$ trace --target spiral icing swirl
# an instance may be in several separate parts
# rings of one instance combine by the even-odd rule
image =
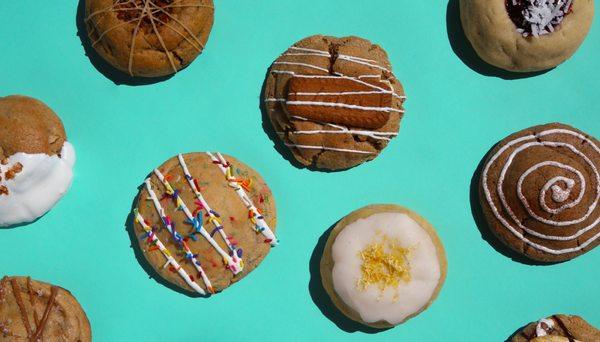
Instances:
[[[600,175],[599,171],[600,149],[594,139],[563,125],[553,125],[536,132],[530,132],[507,141],[491,155],[483,170],[482,177],[482,189],[491,212],[501,225],[521,241],[539,251],[555,255],[580,252],[596,242],[600,235],[600,206]]]

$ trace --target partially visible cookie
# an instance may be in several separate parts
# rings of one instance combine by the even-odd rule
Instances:
[[[112,66],[133,76],[152,77],[164,76],[175,73],[188,65],[203,51],[211,30],[214,18],[214,6],[211,0],[86,0],[85,21],[91,44],[99,54]]]
[[[396,205],[370,205],[353,212],[338,222],[331,232],[326,244],[320,265],[320,269],[323,286],[337,308],[349,318],[362,324],[377,328],[388,328],[400,324],[422,312],[435,300],[445,280],[447,265],[444,248],[434,229],[426,220],[410,210]]]
[[[134,213],[135,221],[134,227],[143,255],[160,276],[170,283],[187,292],[194,292],[203,295],[219,292],[241,279],[255,268],[278,242],[274,234],[276,221],[275,201],[270,189],[258,173],[235,158],[218,153],[212,154],[207,152],[183,154],[173,157],[157,168],[142,186]]]
[[[394,75],[386,53],[382,48],[364,39],[356,37],[339,38],[318,35],[303,39],[292,46],[272,64],[266,81],[264,102],[271,122],[276,133],[300,164],[321,169],[338,170],[353,167],[376,157],[398,133],[400,121],[404,113],[403,104],[406,98],[401,83]]]
[[[44,214],[53,207],[69,188],[71,183],[73,174],[72,170],[75,160],[75,152],[72,145],[68,142],[62,122],[56,114],[42,102],[32,98],[23,96],[7,96],[0,99],[0,226],[8,226],[33,221]]]
[[[460,15],[465,34],[479,56],[488,63],[508,71],[527,72],[545,70],[557,66],[572,56],[582,43],[590,29],[594,13],[594,0],[460,0]]]
[[[0,341],[73,341],[88,342],[92,340],[90,325],[86,315],[81,306],[68,290],[39,281],[32,280],[28,277],[5,277],[0,280]]]
[[[557,314],[529,324],[519,331],[511,338],[510,342],[583,342],[600,341],[600,331],[591,325],[582,318],[578,316],[570,315]]]
[[[593,249],[600,243],[600,145],[596,139],[577,129],[560,123],[554,123],[529,128],[513,134],[504,139],[490,152],[481,175],[480,198],[484,214],[493,233],[503,242],[513,250],[531,259],[546,262],[566,261]]]

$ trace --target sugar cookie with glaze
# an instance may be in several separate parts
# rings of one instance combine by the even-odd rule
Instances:
[[[511,249],[531,259],[544,262],[557,262],[569,260],[590,251],[600,243],[600,143],[593,137],[573,127],[558,123],[552,123],[528,128],[510,135],[490,151],[480,176],[480,200],[484,215],[492,232]]]
[[[445,280],[447,265],[444,248],[434,229],[426,220],[410,210],[396,205],[370,205],[353,212],[337,223],[330,234],[320,264],[320,269],[323,285],[336,307],[349,318],[365,325],[377,328],[388,328],[400,324],[422,312],[435,300]]]
[[[53,207],[67,191],[70,187],[73,175],[72,169],[76,158],[74,148],[66,139],[66,134],[62,123],[58,116],[42,102],[35,99],[23,96],[9,96],[0,99],[0,226],[9,226],[33,221],[43,215]]]
[[[578,316],[572,315],[557,314],[552,316],[540,319],[536,322],[532,322],[514,334],[509,342],[575,342],[600,341],[600,331],[591,325],[582,318]]]
[[[208,295],[221,291],[240,280],[256,268],[278,242],[275,235],[276,215],[275,202],[272,192],[260,175],[254,170],[231,156],[214,152],[180,154],[170,159],[154,170],[142,185],[133,215],[137,242],[147,261],[164,280],[186,292]]]
[[[594,14],[594,0],[460,0],[460,13],[462,25],[466,36],[479,56],[487,63],[506,70],[520,72],[530,72],[550,69],[562,63],[574,54],[588,34]]]

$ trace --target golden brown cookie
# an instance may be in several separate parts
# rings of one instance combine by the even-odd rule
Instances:
[[[600,341],[600,331],[588,323],[582,318],[578,316],[570,315],[557,314],[529,324],[519,331],[511,338],[510,342],[577,342]]]
[[[364,39],[356,37],[339,38],[318,35],[306,38],[294,44],[271,65],[265,87],[265,106],[274,129],[278,136],[301,164],[321,169],[338,170],[353,167],[376,157],[398,133],[400,121],[404,113],[403,104],[405,97],[402,85],[394,75],[386,53],[382,48]]]
[[[278,242],[274,234],[276,222],[275,202],[271,191],[259,174],[233,157],[216,153],[189,153],[171,158],[153,172],[152,176],[146,180],[139,195],[135,217],[134,229],[144,256],[157,273],[168,282],[187,292],[196,292],[203,295],[221,291],[241,279],[255,268]]]
[[[594,0],[460,0],[461,21],[465,33],[478,55],[489,64],[511,71],[528,72],[550,69],[560,64],[572,56],[581,44],[589,31],[594,13]]]
[[[499,239],[516,252],[535,260],[546,262],[566,261],[582,254],[596,247],[600,241],[600,145],[596,139],[577,129],[560,123],[554,123],[529,128],[513,134],[503,140],[490,152],[481,175],[480,190],[480,198],[485,216],[492,231]]]
[[[62,122],[54,112],[43,103],[35,99],[23,96],[9,96],[0,98],[0,226],[10,226],[30,222],[38,218],[50,210],[69,189],[73,175],[72,168],[75,161],[75,152],[72,145],[66,141],[66,135]]]
[[[128,73],[132,76],[153,77],[163,76],[175,73],[188,65],[203,51],[211,30],[214,18],[214,6],[211,0],[86,0],[85,22],[91,43],[100,56],[117,69]]]
[[[349,318],[362,324],[377,328],[388,328],[400,324],[422,312],[435,300],[445,280],[447,269],[447,263],[444,248],[433,227],[423,218],[409,209],[396,205],[370,205],[353,212],[338,222],[331,232],[326,244],[320,265],[320,269],[323,286],[337,308]]]
[[[0,341],[73,341],[88,342],[92,340],[90,325],[86,315],[80,305],[70,292],[62,288],[38,281],[32,280],[28,277],[4,277],[0,282]]]
[[[48,155],[54,155],[59,154],[66,139],[66,133],[60,118],[47,106],[39,100],[25,96],[13,95],[14,96],[0,97],[0,159],[6,158],[18,152],[31,153],[29,154],[44,153]]]

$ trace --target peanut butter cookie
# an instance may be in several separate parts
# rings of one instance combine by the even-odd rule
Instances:
[[[582,318],[578,316],[558,314],[531,323],[512,336],[509,342],[577,342],[600,341],[600,331],[588,323]]]

